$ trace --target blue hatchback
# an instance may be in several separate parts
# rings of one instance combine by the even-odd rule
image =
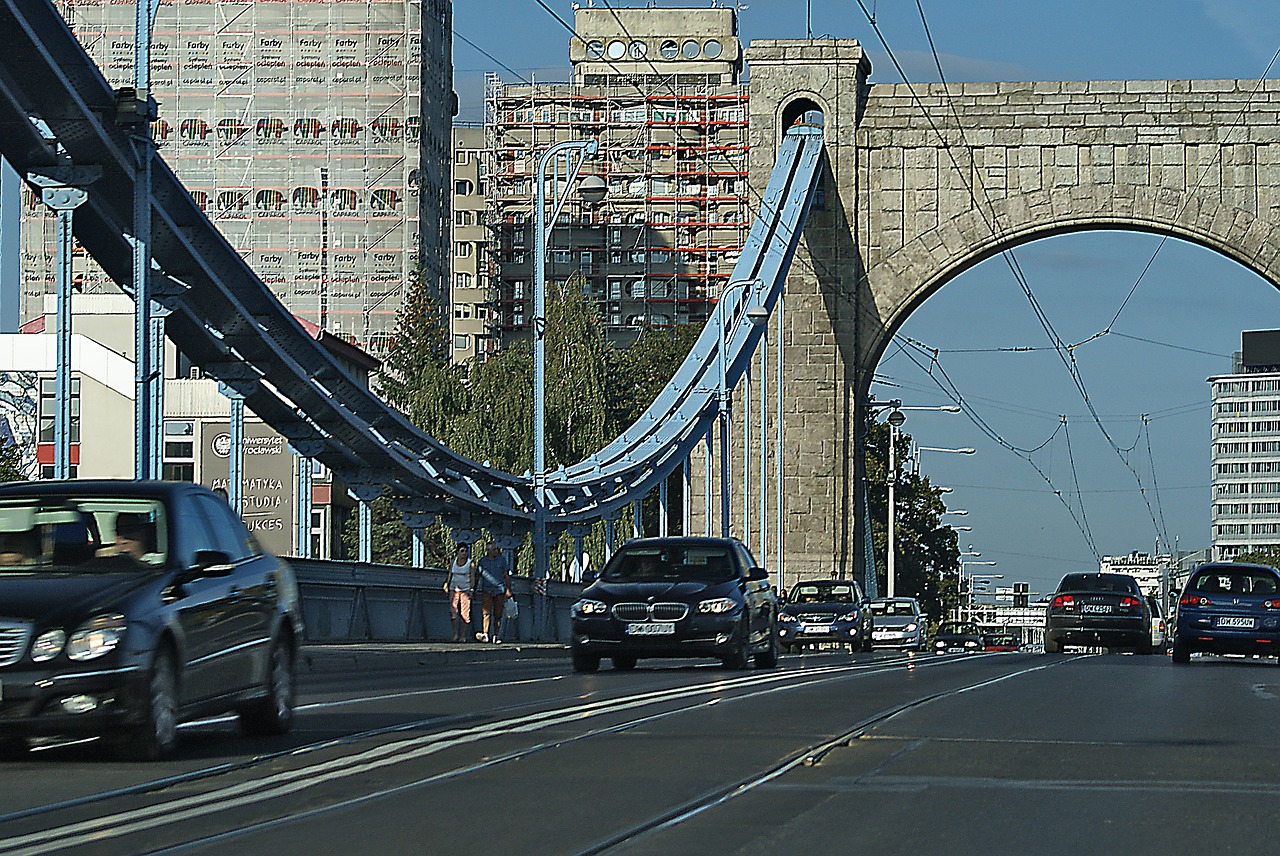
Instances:
[[[1193,651],[1227,654],[1252,654],[1272,656],[1280,654],[1280,572],[1270,566],[1240,563],[1210,563],[1199,567],[1191,575],[1179,601],[1172,657],[1175,663],[1187,663]]]

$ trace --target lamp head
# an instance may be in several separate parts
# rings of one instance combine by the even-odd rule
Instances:
[[[588,175],[581,179],[578,185],[578,194],[583,201],[592,204],[601,202],[607,194],[607,185],[601,177],[594,175]]]
[[[769,311],[762,306],[757,305],[748,309],[746,315],[754,326],[761,326],[766,324],[769,318]]]

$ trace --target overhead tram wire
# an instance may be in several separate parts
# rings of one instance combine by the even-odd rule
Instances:
[[[1111,435],[1096,410],[1075,360],[1073,350],[1058,333],[1032,290],[1012,249],[1000,253],[1013,274],[1060,359],[1067,370],[1100,432],[1135,478],[1150,512],[1151,508],[1140,476]],[[862,0],[856,0],[929,125],[942,143],[954,170],[960,178],[969,194],[972,203],[993,237],[999,239],[998,218],[994,204],[975,170],[966,171],[961,168],[950,145],[912,84],[876,22],[868,12]],[[950,91],[920,0],[915,1],[945,93],[959,133],[966,150],[972,151],[954,101],[950,96]],[[990,219],[978,199],[970,175],[974,176],[990,214]]]
[[[944,384],[928,369],[919,363],[914,355],[904,351],[911,360],[917,363],[953,401],[979,430],[999,445],[1022,459],[1039,475],[1066,510],[1092,552],[1097,556],[1097,549],[1092,540],[1091,535],[1082,524],[1073,507],[1066,501],[1061,490],[1057,489],[1052,480],[1034,460],[1031,456],[1033,452],[1045,448],[1063,429],[1063,423],[1059,422],[1058,428],[1044,442],[1030,450],[1021,449],[1011,444],[993,430],[960,394],[939,363],[934,363],[948,383]]]
[[[1067,454],[1077,501],[1079,505],[1081,520],[1089,545],[1097,559],[1101,558],[1091,531],[1079,482],[1078,474],[1071,445],[1067,416],[1063,415],[1062,420]]]
[[[1254,98],[1262,87],[1272,69],[1280,58],[1280,48],[1278,48],[1237,114],[1235,119],[1222,136],[1222,141],[1210,161],[1200,173],[1194,187],[1184,197],[1174,217],[1176,222],[1202,187],[1205,179],[1214,166],[1219,162],[1222,152],[1233,132],[1238,129]],[[1141,272],[1102,334],[1112,333],[1114,325],[1128,304],[1169,238],[1166,234],[1161,239]]]
[[[525,84],[532,85],[530,80],[501,61],[484,49],[454,29],[453,35],[488,59],[495,63],[504,70],[508,72]]]

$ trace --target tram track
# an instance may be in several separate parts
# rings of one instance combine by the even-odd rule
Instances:
[[[926,668],[975,658],[942,658],[926,661],[906,656],[866,663],[841,664],[731,676],[720,675],[714,680],[652,689],[583,702],[581,695],[544,699],[460,715],[430,718],[327,740],[229,765],[224,764],[139,784],[119,790],[0,816],[0,826],[10,827],[15,823],[40,824],[40,828],[0,839],[0,853],[46,853],[91,842],[96,843],[276,799],[282,799],[320,785],[368,774],[495,737],[523,735],[605,716],[629,716],[625,720],[566,737],[546,741],[348,799],[336,801],[301,814],[293,814],[223,831],[214,836],[174,845],[157,852],[173,852],[326,813],[514,761],[569,743],[630,729],[655,720],[689,712],[707,703],[708,696],[721,695],[716,702],[730,702],[834,681],[910,668]],[[395,739],[355,753],[316,761],[249,780],[221,785],[197,794],[165,799],[165,792],[238,773],[273,762],[292,762],[304,756],[430,728],[432,733]],[[162,797],[150,804],[68,822],[57,822],[61,814],[128,798]],[[567,701],[579,703],[513,716],[519,710]],[[656,705],[675,705],[670,709],[634,717],[635,711]],[[348,704],[355,699],[327,703]]]

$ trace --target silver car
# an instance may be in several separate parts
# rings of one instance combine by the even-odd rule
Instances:
[[[921,612],[918,602],[913,597],[876,598],[870,601],[869,608],[873,616],[874,626],[872,640],[876,648],[899,648],[905,650],[924,650],[927,632],[927,615]]]

